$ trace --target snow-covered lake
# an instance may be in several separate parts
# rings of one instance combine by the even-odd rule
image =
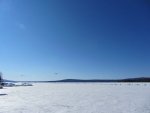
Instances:
[[[150,84],[146,83],[136,83],[132,84],[126,83],[35,83],[34,86],[24,87],[9,87],[2,89],[0,89],[0,113],[150,113]]]

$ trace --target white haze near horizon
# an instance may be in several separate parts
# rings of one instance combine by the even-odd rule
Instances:
[[[0,113],[150,113],[150,84],[148,83],[34,83],[34,86],[28,87],[7,87],[3,89],[0,89]]]

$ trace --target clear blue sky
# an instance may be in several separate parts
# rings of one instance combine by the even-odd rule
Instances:
[[[4,78],[14,80],[51,80],[71,78],[88,79],[98,79],[135,77],[144,76],[150,76],[150,0],[0,0],[0,70],[3,74]]]

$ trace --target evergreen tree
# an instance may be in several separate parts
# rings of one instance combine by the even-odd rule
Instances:
[[[3,83],[2,72],[0,72],[0,89],[3,88]]]

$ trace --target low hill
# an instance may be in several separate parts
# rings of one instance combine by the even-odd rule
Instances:
[[[150,77],[140,77],[138,78],[134,78],[120,79],[113,79],[115,80],[109,79],[93,79],[89,80],[75,79],[66,79],[55,81],[47,81],[50,82],[150,82]]]

